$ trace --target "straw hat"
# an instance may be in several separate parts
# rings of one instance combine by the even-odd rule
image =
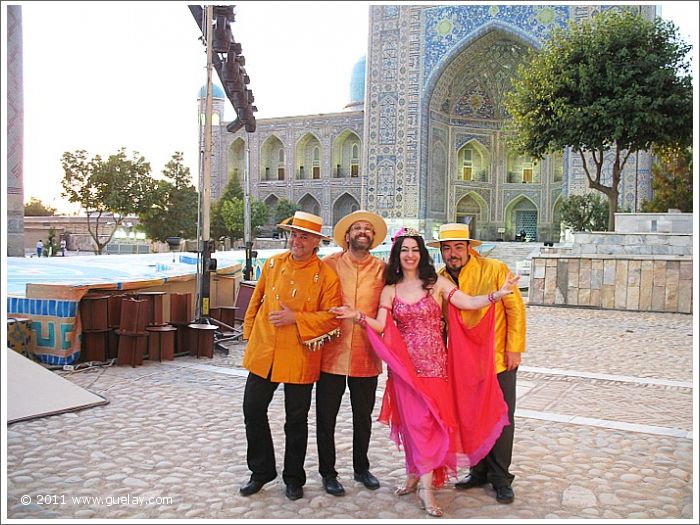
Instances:
[[[440,248],[440,243],[447,241],[469,241],[474,246],[482,245],[482,242],[471,238],[468,224],[458,223],[448,223],[440,226],[439,231],[438,239],[425,244],[431,247]]]
[[[279,228],[290,231],[295,230],[313,234],[323,239],[330,240],[330,238],[321,233],[322,227],[322,218],[316,215],[301,211],[296,211],[293,217],[288,218],[281,223],[277,225]]]
[[[345,240],[345,234],[353,223],[360,221],[366,221],[372,224],[375,231],[374,238],[370,248],[371,250],[383,242],[387,233],[387,227],[384,219],[375,213],[363,210],[357,210],[340,219],[334,227],[333,237],[337,245],[345,250],[349,249]]]

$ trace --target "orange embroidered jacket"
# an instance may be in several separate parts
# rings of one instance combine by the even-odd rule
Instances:
[[[321,351],[318,351],[328,339],[339,335],[339,322],[328,310],[332,307],[341,305],[340,283],[336,274],[315,255],[306,261],[296,262],[288,251],[272,257],[264,263],[261,275],[251,298],[245,315],[243,337],[248,340],[243,360],[243,367],[263,378],[270,376],[271,382],[306,384],[316,382],[320,376]],[[278,327],[273,326],[268,319],[269,313],[280,309],[280,301],[296,313],[296,324]]]
[[[526,340],[526,323],[525,308],[522,296],[517,287],[512,294],[506,296],[495,305],[495,354],[496,374],[506,370],[504,352],[524,352]],[[470,257],[468,262],[462,269],[459,276],[459,289],[468,295],[484,295],[499,290],[511,272],[506,264],[501,261],[482,257],[474,249],[470,249]],[[461,311],[462,318],[468,327],[473,327],[489,311],[487,307],[480,310],[465,310]],[[444,266],[438,273],[453,281]]]
[[[372,255],[359,262],[353,259],[348,251],[331,254],[323,259],[323,263],[331,267],[340,278],[343,304],[349,305],[352,309],[360,311],[371,317],[376,318],[380,295],[384,285],[384,262]],[[382,362],[375,354],[370,345],[364,328],[350,320],[341,320],[341,337],[327,343],[323,349],[321,367],[323,372],[354,377],[371,377],[379,375],[382,371]]]

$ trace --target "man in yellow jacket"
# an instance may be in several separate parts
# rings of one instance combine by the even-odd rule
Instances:
[[[321,364],[321,372],[316,389],[317,444],[319,457],[319,471],[325,491],[335,496],[341,496],[346,492],[337,478],[338,474],[335,468],[336,452],[334,436],[337,416],[346,385],[349,389],[353,420],[353,460],[354,478],[370,490],[379,489],[380,483],[369,470],[368,451],[371,433],[371,416],[375,403],[378,376],[382,371],[381,360],[373,353],[364,328],[350,320],[342,320],[341,336],[324,346]],[[383,241],[387,232],[386,222],[378,215],[364,210],[358,210],[344,217],[335,225],[333,238],[343,251],[325,257],[323,262],[331,267],[340,278],[343,303],[372,317],[376,317],[380,295],[384,285],[384,263],[369,252]]]
[[[322,235],[322,218],[299,210],[294,217],[277,226],[290,231],[289,251],[273,256],[265,262],[245,315],[243,337],[248,342],[242,364],[249,372],[244,393],[243,406],[247,443],[247,464],[252,473],[250,479],[239,491],[244,496],[255,494],[266,484],[277,476],[274,448],[268,417],[268,407],[279,384],[284,382],[285,404],[285,451],[283,476],[288,500],[303,498],[303,486],[306,481],[304,466],[308,436],[308,414],[311,402],[313,383],[319,379],[321,359],[321,347],[329,340],[339,335],[339,323],[328,309],[341,304],[340,285],[337,275],[316,254]]]
[[[507,405],[510,424],[504,428],[502,433],[487,456],[471,468],[469,475],[454,485],[458,489],[467,489],[491,483],[496,492],[496,498],[499,503],[510,503],[515,499],[511,485],[514,477],[510,472],[515,424],[514,417],[516,398],[516,376],[522,353],[525,349],[526,333],[525,306],[520,291],[516,287],[512,293],[495,304],[495,371]],[[464,292],[470,295],[481,295],[500,288],[511,273],[506,264],[498,260],[481,257],[475,249],[482,242],[470,238],[468,224],[450,223],[440,227],[438,240],[427,245],[440,248],[445,267],[438,272],[451,280]],[[463,310],[461,314],[466,326],[474,326],[488,310]]]

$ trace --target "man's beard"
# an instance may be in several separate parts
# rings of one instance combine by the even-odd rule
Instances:
[[[372,239],[366,236],[359,237],[350,238],[349,243],[350,247],[354,250],[362,251],[363,250],[368,250],[372,243]]]

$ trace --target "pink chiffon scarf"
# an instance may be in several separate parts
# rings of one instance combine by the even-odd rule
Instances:
[[[475,465],[488,454],[505,426],[509,424],[507,407],[496,378],[494,352],[494,307],[490,307],[487,313],[476,326],[469,328],[464,325],[458,309],[450,304],[448,316],[448,381],[451,394],[451,408],[457,423],[456,427],[448,426],[435,403],[419,381],[402,337],[392,317],[388,317],[383,338],[367,327],[368,338],[378,356],[387,363],[389,373],[378,421],[389,425],[391,438],[405,453],[407,472],[420,476],[433,471],[433,486],[441,486],[449,476],[456,476],[459,468]]]

